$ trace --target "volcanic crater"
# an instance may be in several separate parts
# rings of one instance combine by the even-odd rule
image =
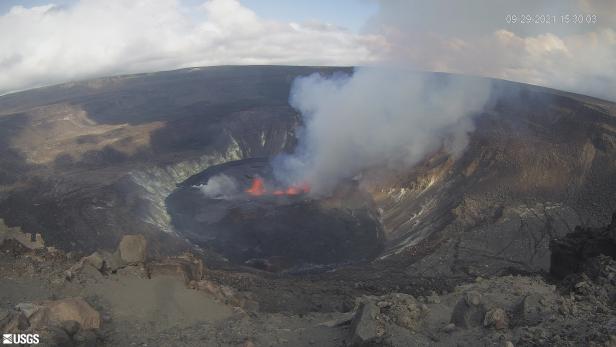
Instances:
[[[237,66],[199,68],[107,78],[53,86],[0,96],[0,273],[0,325],[17,327],[41,321],[40,316],[53,316],[45,305],[78,295],[101,313],[103,334],[87,333],[104,338],[106,345],[334,346],[349,345],[435,346],[518,345],[608,345],[615,336],[616,246],[616,120],[616,104],[591,97],[500,80],[489,80],[491,92],[485,107],[468,117],[474,126],[464,149],[453,154],[442,145],[409,167],[372,167],[339,182],[330,195],[320,195],[305,182],[278,182],[271,159],[301,150],[303,119],[288,101],[295,78],[317,73],[327,78],[353,69],[280,66]],[[468,77],[426,72],[422,76],[436,87]],[[77,341],[84,329],[75,334],[73,319],[55,330]],[[356,146],[363,141],[335,143]],[[34,306],[39,312],[25,315]]]
[[[254,158],[235,161],[210,167],[182,182],[166,201],[172,224],[177,232],[195,244],[219,253],[234,263],[247,265],[270,271],[302,271],[333,268],[337,265],[371,260],[383,250],[384,237],[377,210],[369,194],[360,191],[356,181],[348,181],[341,184],[334,194],[325,198],[310,196],[307,184],[287,185],[275,181],[268,158]]]
[[[349,310],[349,301],[358,293],[380,294],[394,290],[415,294],[452,288],[455,284],[481,276],[515,273],[540,273],[550,270],[549,241],[563,236],[577,225],[598,226],[607,224],[616,206],[616,105],[606,101],[565,92],[504,81],[491,81],[493,95],[482,111],[472,117],[475,128],[464,151],[455,156],[439,150],[407,170],[392,172],[371,183],[344,181],[332,197],[315,199],[298,188],[298,194],[273,194],[290,188],[275,183],[268,160],[281,153],[291,153],[297,145],[296,129],[302,125],[301,115],[289,105],[289,92],[296,77],[318,73],[328,77],[338,73],[353,73],[351,68],[246,66],[199,68],[140,75],[123,76],[47,87],[0,97],[0,217],[6,226],[42,236],[47,244],[63,250],[86,253],[101,249],[114,249],[124,234],[142,234],[148,239],[150,256],[167,256],[191,249],[205,259],[211,269],[249,270],[255,276],[249,282],[224,271],[217,280],[254,293],[265,311]],[[204,187],[221,174],[235,181],[237,195],[205,195]],[[313,268],[336,269],[300,277],[285,277],[283,272]],[[248,193],[257,177],[263,179],[269,193],[256,196]],[[436,81],[465,77],[442,74],[427,74]],[[275,284],[271,283],[271,272],[257,271],[254,267],[278,272]],[[282,301],[277,294],[289,296]]]

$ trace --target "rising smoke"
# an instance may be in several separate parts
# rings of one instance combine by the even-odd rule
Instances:
[[[442,147],[457,155],[466,147],[468,132],[473,131],[472,116],[482,109],[490,94],[490,82],[485,79],[424,74],[397,70],[373,68],[357,68],[352,75],[336,75],[328,78],[317,74],[296,79],[291,89],[290,104],[302,114],[304,126],[299,132],[299,141],[296,151],[290,155],[281,155],[274,159],[275,173],[278,179],[294,182],[309,182],[314,194],[328,194],[341,179],[353,178],[364,170],[376,167],[402,168],[411,166],[421,160],[429,153]]]
[[[201,185],[195,187],[200,189],[201,191],[206,197],[214,199],[230,199],[239,192],[238,185],[235,179],[223,174],[219,174],[210,178],[205,184]]]

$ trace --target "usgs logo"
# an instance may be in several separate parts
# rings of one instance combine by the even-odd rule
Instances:
[[[3,334],[3,344],[38,344],[39,342],[39,334]]]

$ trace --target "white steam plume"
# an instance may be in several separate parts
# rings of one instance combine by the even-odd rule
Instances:
[[[237,182],[232,178],[224,174],[220,174],[209,178],[206,184],[200,185],[195,187],[200,189],[206,197],[216,199],[228,199],[237,194],[239,190]]]
[[[325,78],[317,74],[297,79],[292,88],[290,103],[303,115],[304,127],[300,132],[298,147],[293,155],[283,155],[274,159],[275,172],[278,178],[296,182],[306,181],[312,185],[312,191],[317,194],[328,194],[341,179],[354,177],[366,169],[376,167],[406,168],[423,159],[429,152],[434,151],[445,144],[450,151],[458,154],[466,145],[468,132],[472,130],[472,122],[468,116],[478,112],[482,109],[490,94],[490,82],[485,79],[422,74],[403,71],[372,68],[357,68],[352,76],[342,75]]]

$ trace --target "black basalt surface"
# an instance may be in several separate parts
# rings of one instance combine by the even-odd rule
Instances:
[[[616,211],[612,217],[612,221],[608,226],[596,228],[581,227],[579,226],[571,233],[568,234],[563,238],[550,241],[551,261],[550,273],[559,278],[563,278],[570,274],[580,272],[586,261],[600,255],[605,255],[616,259]]]

